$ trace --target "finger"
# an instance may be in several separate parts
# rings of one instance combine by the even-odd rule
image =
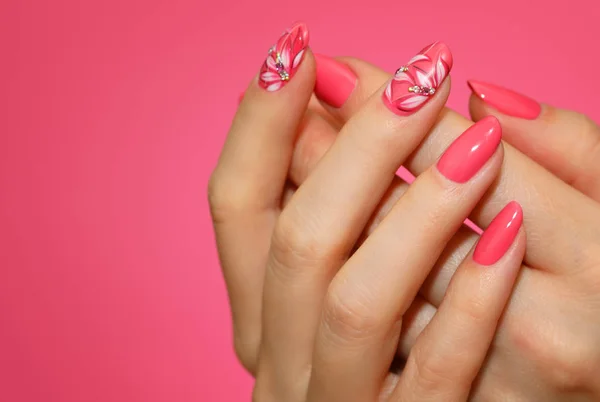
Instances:
[[[539,165],[509,145],[505,143],[505,163],[500,175],[486,196],[472,214],[471,219],[480,227],[485,228],[497,212],[499,204],[508,202],[512,199],[518,200],[527,213],[527,242],[526,263],[531,267],[554,273],[570,273],[592,269],[591,261],[579,258],[588,254],[583,244],[596,244],[600,238],[600,216],[596,203],[557,178]],[[415,175],[425,170],[445,143],[451,142],[458,127],[468,127],[470,122],[455,113],[446,112],[406,165]],[[556,244],[562,244],[564,248],[552,247]]]
[[[261,297],[265,265],[273,227],[279,211],[282,194],[293,151],[294,142],[298,126],[303,116],[314,85],[314,61],[309,51],[303,56],[308,44],[308,33],[304,24],[298,24],[282,35],[274,49],[283,56],[279,67],[281,75],[273,73],[274,51],[270,53],[257,79],[253,80],[246,92],[232,125],[217,166],[212,175],[209,186],[209,198],[220,259],[228,289],[233,316],[236,350],[242,362],[249,370],[253,370],[260,336]]]
[[[261,350],[261,362],[257,382],[264,378],[277,378],[279,384],[270,388],[275,398],[289,397],[307,385],[308,377],[306,373],[310,370],[313,342],[321,310],[321,303],[332,276],[345,260],[402,161],[416,147],[428,130],[443,106],[449,91],[449,83],[445,79],[451,65],[451,55],[444,44],[435,44],[423,50],[422,56],[372,96],[361,111],[345,125],[332,146],[305,182],[301,185],[288,206],[282,213],[274,232],[271,251],[265,279],[264,302],[264,341]],[[418,90],[412,88],[418,84]]]
[[[600,127],[586,116],[572,111],[557,109],[547,105],[541,105],[529,98],[515,92],[490,84],[478,81],[468,81],[473,94],[469,102],[470,114],[474,121],[489,115],[495,115],[504,127],[505,140],[549,170],[564,181],[596,200],[600,200],[600,162]]]
[[[436,312],[436,306],[440,304],[452,276],[460,263],[467,255],[479,236],[466,226],[462,226],[448,244],[420,291],[425,298],[416,297],[404,318],[398,348],[401,356],[407,357],[418,336],[428,323]],[[290,171],[290,176],[293,182],[300,185],[305,181],[334,142],[338,133],[323,119],[321,114],[309,112],[306,117],[294,150],[294,155]],[[399,177],[395,177],[364,230],[357,244],[361,244],[375,229],[410,186]]]
[[[496,119],[491,118],[480,122],[467,131],[450,147],[437,164],[418,177],[377,228],[352,256],[332,281],[323,307],[324,311],[315,346],[310,394],[318,400],[372,400],[377,393],[396,350],[402,318],[413,301],[427,275],[449,240],[498,174],[502,161],[501,136],[500,127]]]
[[[394,394],[395,400],[427,402],[466,401],[473,382],[483,363],[495,333],[500,317],[509,298],[525,251],[524,232],[520,231],[522,220],[522,210],[518,203],[514,202],[507,205],[492,222],[482,236],[472,255],[464,261],[453,278],[445,298],[431,322],[420,335],[410,354]]]
[[[600,212],[597,204],[568,185],[511,146],[505,144],[505,164],[498,179],[471,218],[480,227],[485,228],[498,212],[500,206],[517,199],[526,211],[528,245],[525,259],[528,266],[556,273],[582,271],[594,269],[594,262],[588,257],[589,251],[582,245],[589,244],[598,244],[600,240]],[[404,165],[414,174],[419,174],[426,170],[452,141],[472,123],[451,110],[445,109],[429,134]],[[356,112],[368,94],[390,75],[369,64],[359,60],[345,58],[339,60],[349,66],[359,79],[356,87],[344,104],[338,108],[328,106],[328,110],[340,120],[345,121]],[[556,244],[563,244],[565,248],[552,247]],[[553,215],[556,219],[547,219]],[[569,211],[567,215],[561,211]]]
[[[337,131],[330,126],[320,114],[311,113],[307,114],[294,150],[294,154],[290,171],[290,179],[299,186],[305,181],[334,142],[337,136]],[[428,300],[436,305],[440,303],[451,277],[460,263],[466,256],[479,237],[475,232],[466,226],[462,226],[449,242],[420,291]],[[371,234],[409,187],[407,183],[398,177],[394,177],[389,187],[368,222],[357,243],[359,245]],[[415,343],[410,341],[411,337],[407,337],[404,345],[411,345]]]

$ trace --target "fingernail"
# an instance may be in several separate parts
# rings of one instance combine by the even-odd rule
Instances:
[[[488,227],[483,233],[475,249],[473,257],[474,261],[485,266],[494,264],[505,254],[512,244],[522,224],[523,216],[523,212],[519,203],[512,201],[494,218]]]
[[[304,53],[309,41],[309,34],[306,25],[302,23],[296,23],[293,27],[284,32],[278,40],[276,44],[269,49],[268,55],[261,69],[259,77],[259,85],[263,88],[270,92],[277,91],[287,84],[293,77],[302,61]]]
[[[501,126],[496,118],[492,116],[488,116],[473,125],[455,140],[445,152],[437,163],[438,170],[446,177],[455,182],[462,183],[466,182],[470,179],[478,172],[494,153],[500,143],[502,136]]]
[[[449,48],[441,42],[436,42],[423,49],[405,65],[400,67],[390,81],[383,95],[384,103],[395,113],[401,115],[409,115],[420,109],[435,93],[449,73],[453,64],[453,59]]]
[[[314,92],[319,99],[332,106],[338,108],[344,104],[351,94],[356,86],[357,81],[357,77],[351,69],[346,65],[335,60],[327,56],[319,54],[315,54],[316,64],[316,82]]]
[[[495,85],[478,81],[468,80],[468,85],[474,94],[486,103],[504,114],[515,117],[532,120],[538,117],[541,112],[541,107],[539,103],[532,99],[523,95],[508,89]]]

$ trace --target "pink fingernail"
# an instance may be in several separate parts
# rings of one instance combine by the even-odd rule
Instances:
[[[501,126],[496,118],[492,116],[488,116],[473,125],[454,141],[439,160],[437,164],[438,170],[446,177],[454,182],[463,183],[469,180],[478,172],[494,153],[500,143],[502,136]]]
[[[333,107],[339,108],[344,104],[351,94],[356,86],[357,77],[351,69],[344,64],[339,62],[332,58],[319,54],[315,54],[316,64],[316,82],[314,92],[317,97]]]
[[[538,117],[541,112],[541,107],[539,103],[532,99],[523,95],[508,89],[495,85],[478,81],[469,80],[468,84],[473,93],[482,100],[502,113],[510,116],[532,120]]]
[[[405,65],[400,67],[390,81],[383,95],[383,102],[395,113],[401,115],[410,115],[418,110],[432,97],[448,75],[453,65],[453,59],[449,48],[441,42],[436,42],[422,50]]]
[[[288,81],[292,79],[303,59],[304,53],[308,45],[309,39],[309,34],[306,25],[302,23],[297,23],[291,28],[283,33],[275,45],[269,50],[268,55],[261,69],[259,77],[259,85],[263,88],[270,92],[276,91],[286,85]]]
[[[519,203],[512,201],[494,218],[488,227],[483,233],[475,249],[473,256],[474,261],[485,266],[494,264],[505,254],[512,244],[522,224],[523,218],[523,212]]]

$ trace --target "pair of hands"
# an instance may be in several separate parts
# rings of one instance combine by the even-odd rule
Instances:
[[[208,187],[218,248],[232,306],[236,351],[243,364],[256,376],[255,399],[297,401],[447,400],[524,401],[595,400],[600,394],[593,377],[600,363],[600,184],[597,179],[600,128],[581,115],[543,105],[536,115],[515,112],[513,103],[496,96],[495,110],[475,96],[471,100],[471,117],[479,124],[455,141],[472,123],[443,107],[449,90],[450,53],[441,43],[424,51],[426,58],[414,58],[390,80],[390,75],[364,62],[347,58],[341,62],[319,57],[316,70],[304,25],[297,25],[278,40],[260,74],[247,89]],[[393,174],[402,163],[419,177],[410,187]],[[321,104],[310,98],[316,82],[325,74],[343,93],[316,85]],[[487,231],[474,253],[470,252],[480,237],[461,223],[467,216]],[[396,356],[407,363],[400,375],[389,368]],[[490,115],[498,117],[506,143],[496,144],[498,129]],[[524,208],[524,226],[519,229],[521,209],[510,201],[517,200]],[[508,203],[508,210],[491,224],[493,219]]]

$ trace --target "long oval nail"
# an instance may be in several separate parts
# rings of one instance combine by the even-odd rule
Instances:
[[[259,77],[259,85],[263,88],[270,92],[276,91],[282,88],[288,81],[292,79],[303,59],[304,53],[308,46],[309,38],[309,33],[305,23],[297,23],[288,30],[284,32],[278,40],[276,44],[269,49],[268,55],[261,69]]]
[[[384,103],[395,113],[401,115],[409,115],[417,111],[432,97],[448,75],[453,65],[453,59],[449,47],[440,42],[435,42],[422,50],[405,65],[401,66],[390,81],[383,95]]]
[[[492,116],[488,116],[473,125],[454,141],[445,152],[437,163],[438,170],[446,177],[454,182],[463,183],[469,180],[481,169],[494,153],[500,143],[502,136],[502,132],[500,124],[496,118]]]
[[[499,86],[479,81],[469,80],[468,84],[473,93],[483,101],[504,114],[515,117],[532,120],[538,117],[541,112],[541,107],[539,103],[532,99],[516,92]]]

